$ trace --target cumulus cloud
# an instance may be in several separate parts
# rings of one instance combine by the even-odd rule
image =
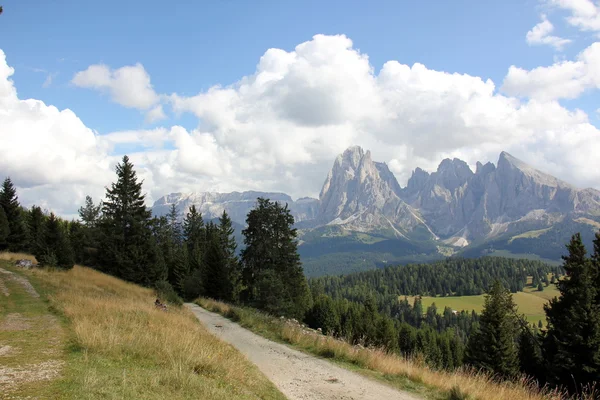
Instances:
[[[587,31],[600,32],[600,4],[594,4],[594,2],[590,0],[550,0],[550,3],[569,12],[570,14],[567,18],[568,23],[578,28],[583,31]]]
[[[595,42],[576,56],[576,61],[560,61],[548,67],[538,67],[531,70],[527,70],[511,65],[503,83],[502,90],[513,96],[522,96],[542,100],[568,99],[577,98],[586,90],[600,88],[600,42]]]
[[[549,45],[560,51],[568,44],[572,42],[570,40],[551,35],[554,30],[554,26],[547,18],[544,13],[542,16],[542,21],[533,27],[526,35],[526,40],[529,45]]]
[[[84,195],[87,187],[105,185],[113,179],[111,167],[125,152],[133,160],[151,200],[171,192],[251,190],[282,191],[294,196],[317,195],[335,156],[351,145],[357,144],[371,150],[375,160],[386,161],[403,185],[417,165],[432,171],[444,157],[460,157],[472,165],[477,161],[496,161],[500,151],[505,150],[537,167],[580,186],[599,186],[600,168],[595,161],[600,149],[600,133],[583,111],[566,109],[554,99],[564,97],[565,88],[556,94],[523,98],[508,91],[500,92],[492,80],[471,75],[432,70],[421,64],[406,65],[398,61],[388,61],[380,68],[373,67],[367,55],[358,51],[348,37],[319,35],[291,50],[268,49],[258,61],[256,70],[227,86],[216,86],[189,97],[173,94],[167,99],[176,113],[192,113],[198,117],[199,125],[191,130],[178,126],[95,135],[70,112],[40,105],[36,108],[70,115],[73,125],[54,130],[55,119],[44,121],[45,130],[30,130],[39,114],[14,117],[20,125],[5,135],[10,138],[18,132],[33,132],[27,141],[37,145],[38,137],[56,138],[57,144],[34,162],[24,166],[14,165],[7,171],[17,173],[37,168],[41,177],[34,173],[27,184],[28,196],[48,199],[52,205],[70,195],[61,192],[60,188],[71,187],[75,197]],[[575,72],[557,74],[564,82],[587,82],[579,92],[592,87],[589,81],[597,49],[591,46],[576,59],[561,67]],[[24,101],[18,99],[5,65],[0,62],[0,123]],[[74,148],[72,158],[85,155],[86,164],[70,163],[76,171],[62,172],[66,183],[50,176],[51,156]],[[20,156],[28,160],[30,153],[21,142]],[[4,156],[7,139],[0,146],[0,161]],[[539,78],[527,75],[532,82]]]
[[[71,82],[78,87],[93,89],[109,93],[113,101],[123,106],[140,110],[149,110],[146,116],[147,122],[155,122],[166,117],[160,104],[159,105],[160,97],[153,89],[149,75],[141,63],[137,63],[131,66],[126,66],[113,70],[106,65],[102,64],[91,65],[85,70],[77,72],[74,76]]]
[[[7,65],[4,52],[0,49],[0,127],[0,170],[3,176],[10,176],[22,190],[20,199],[27,204],[43,204],[44,200],[50,201],[52,207],[58,211],[72,211],[72,202],[82,199],[80,191],[85,187],[92,193],[97,193],[107,181],[108,163],[98,148],[95,133],[84,125],[80,119],[69,109],[61,110],[34,99],[20,100],[11,78],[15,70]],[[56,197],[52,200],[41,193],[55,193]]]

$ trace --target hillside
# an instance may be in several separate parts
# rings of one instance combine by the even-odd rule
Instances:
[[[125,282],[90,269],[77,266],[68,272],[37,270],[25,271],[16,269],[13,262],[0,261],[0,365],[0,393],[17,398],[104,399],[108,398],[169,399],[189,399],[201,397],[207,399],[284,399],[283,395],[251,364],[232,347],[219,340],[198,323],[188,309],[172,307],[166,312],[156,309],[153,304],[155,297],[153,291]],[[10,259],[4,252],[1,258]]]
[[[355,272],[393,264],[428,261],[455,255],[478,257],[501,251],[507,256],[516,255],[556,261],[564,254],[564,245],[575,232],[582,232],[585,245],[590,245],[594,234],[600,226],[600,192],[593,189],[580,189],[532,167],[506,152],[501,153],[496,165],[477,163],[475,171],[460,159],[444,159],[435,172],[430,173],[419,168],[415,169],[406,186],[402,188],[386,164],[374,161],[370,152],[354,145],[337,157],[321,188],[319,199],[304,198],[294,201],[287,194],[262,192],[204,193],[174,193],[157,200],[153,207],[155,215],[164,215],[173,203],[183,216],[193,203],[207,219],[215,218],[226,209],[240,231],[244,225],[246,213],[254,206],[257,197],[265,197],[288,205],[299,229],[300,252],[307,276]]]

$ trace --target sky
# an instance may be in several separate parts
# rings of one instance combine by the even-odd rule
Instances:
[[[386,162],[403,186],[417,166],[433,172],[442,159],[457,157],[470,163],[496,161],[502,150],[579,187],[600,187],[600,0],[514,0],[490,2],[311,1],[179,1],[172,4],[150,0],[87,2],[78,1],[0,0],[4,10],[0,18],[0,178],[11,176],[23,206],[39,205],[64,216],[74,216],[88,194],[98,201],[115,177],[114,166],[127,153],[144,181],[148,204],[171,192],[252,190],[285,192],[294,197],[317,196],[336,156],[353,144],[371,150],[373,160]]]

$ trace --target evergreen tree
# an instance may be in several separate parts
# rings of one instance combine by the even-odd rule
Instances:
[[[6,178],[4,181],[0,190],[0,205],[3,209],[9,226],[9,234],[6,240],[7,245],[4,249],[16,252],[26,250],[27,244],[27,235],[26,224],[23,217],[21,208],[19,204],[15,188],[10,178]]]
[[[480,325],[478,330],[472,334],[468,341],[466,352],[466,362],[476,368],[490,372],[502,378],[512,378],[518,373],[518,351],[516,342],[517,334],[517,323],[514,304],[511,293],[497,280],[486,296],[483,310],[480,319]]]
[[[184,295],[184,286],[185,280],[189,274],[189,264],[187,246],[182,244],[178,246],[175,252],[174,262],[173,267],[173,271],[174,281],[172,285],[179,295],[182,296]]]
[[[8,247],[8,237],[10,233],[10,229],[8,221],[5,213],[3,207],[0,207],[0,249],[4,249]]]
[[[102,208],[101,236],[99,256],[99,260],[105,271],[123,279],[149,286],[158,281],[166,279],[167,271],[161,250],[158,246],[150,228],[151,212],[145,207],[145,196],[142,192],[142,182],[138,182],[134,166],[125,155],[120,163],[116,166],[117,182],[112,184],[106,191],[106,198]]]
[[[519,365],[521,372],[535,379],[539,380],[543,379],[542,356],[537,334],[524,324],[520,332],[518,340],[519,348]]]
[[[597,380],[600,376],[600,306],[598,302],[598,287],[596,282],[597,276],[594,272],[594,261],[587,258],[585,249],[579,233],[574,235],[567,246],[568,255],[563,257],[563,267],[567,275],[556,284],[562,296],[553,298],[545,307],[548,326],[543,348],[544,356],[548,366],[548,376],[550,383],[567,387],[573,393],[579,393],[583,387]]]
[[[207,238],[208,242],[206,251],[205,266],[203,273],[204,295],[213,299],[224,300],[228,299],[231,291],[227,267],[227,262],[225,253],[222,244],[219,230],[211,221],[206,227]]]
[[[242,252],[243,272],[243,279],[246,286],[246,300],[259,308],[268,308],[279,314],[301,318],[310,306],[310,300],[307,282],[305,278],[297,249],[296,231],[293,227],[294,219],[287,206],[283,207],[278,202],[272,202],[267,199],[259,198],[256,207],[247,214],[247,228],[243,230],[246,247]],[[273,290],[281,293],[281,297],[275,299],[269,291],[270,285]],[[267,301],[274,301],[274,304],[266,304]]]
[[[322,295],[314,300],[313,306],[307,314],[306,320],[309,326],[315,329],[321,328],[324,335],[332,335],[340,331],[340,317],[335,307],[334,301],[328,296]]]
[[[183,233],[182,226],[179,220],[179,213],[175,204],[173,203],[168,213],[167,218],[169,225],[173,242],[177,245],[181,244],[183,240]]]
[[[225,210],[219,220],[219,233],[220,243],[223,253],[229,285],[229,292],[226,300],[238,302],[240,298],[240,294],[243,289],[241,267],[238,259],[236,255],[237,244],[234,237],[234,230],[232,226],[232,222]]]
[[[91,198],[88,194],[85,201],[85,205],[79,208],[78,212],[81,219],[83,223],[86,227],[93,228],[97,225],[100,219],[101,212],[102,208],[102,202],[96,206]]]
[[[64,227],[61,224],[60,219],[55,216],[52,212],[45,223],[43,246],[42,254],[38,260],[41,264],[54,267],[58,267],[64,269],[71,269],[74,265],[73,251]]]
[[[45,236],[46,217],[40,207],[33,205],[28,214],[28,225],[30,242],[29,245],[29,251],[37,258],[43,255]]]

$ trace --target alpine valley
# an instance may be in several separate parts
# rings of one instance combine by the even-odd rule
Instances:
[[[338,156],[326,178],[318,199],[302,198],[295,201],[287,194],[258,192],[208,193],[172,193],[157,200],[153,206],[154,215],[165,215],[173,203],[182,215],[194,204],[207,220],[218,218],[225,209],[236,225],[236,234],[240,235],[248,211],[253,208],[258,196],[288,204],[295,218],[300,240],[299,248],[306,274],[310,276],[346,273],[394,264],[427,261],[451,256],[476,257],[487,255],[540,259],[556,264],[565,252],[564,245],[573,233],[580,231],[586,245],[591,245],[594,234],[600,227],[600,191],[593,189],[580,189],[534,168],[505,152],[500,153],[497,165],[477,163],[474,173],[464,161],[457,159],[444,159],[433,174],[417,168],[403,189],[386,164],[373,161],[370,153],[355,145]]]

